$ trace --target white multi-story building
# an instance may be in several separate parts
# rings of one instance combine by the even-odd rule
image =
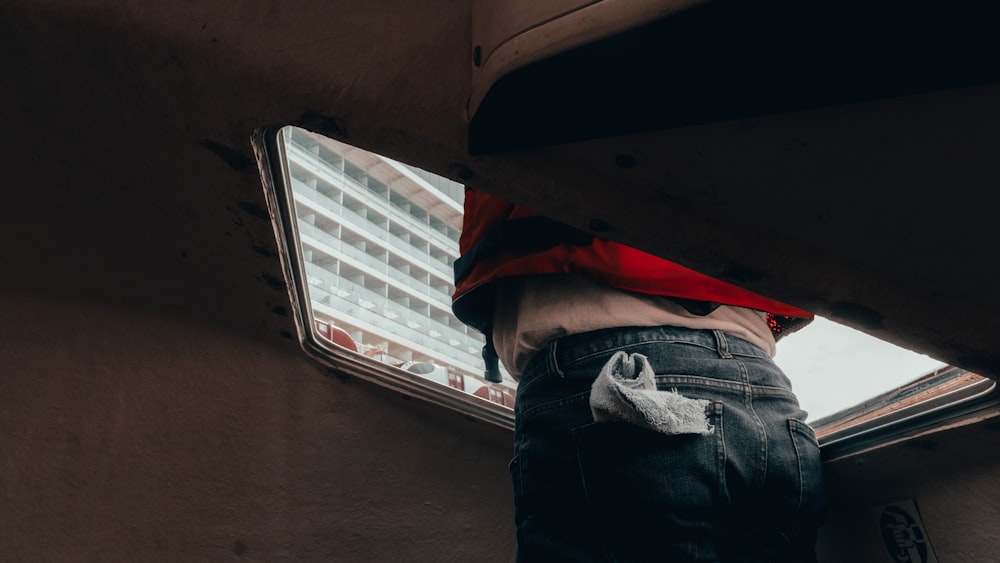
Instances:
[[[458,257],[458,240],[462,221],[464,186],[449,180],[372,153],[297,128],[287,127],[282,132],[311,300],[316,321],[330,323],[348,332],[362,354],[396,365],[435,364],[434,373],[451,374],[450,384],[499,402],[508,402],[483,382],[482,336],[456,319],[452,313],[453,263]]]

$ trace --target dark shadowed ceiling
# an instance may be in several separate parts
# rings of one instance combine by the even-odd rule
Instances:
[[[996,220],[1000,171],[995,131],[1000,130],[1000,86],[993,84],[996,43],[983,35],[988,15],[967,2],[932,11],[929,3],[824,3],[810,13],[779,3],[739,8],[740,27],[723,8],[671,13],[654,28],[624,25],[612,31],[608,50],[581,40],[510,67],[484,98],[470,144],[470,100],[476,78],[475,47],[483,28],[476,1],[402,0],[376,2],[132,2],[11,0],[0,4],[0,116],[6,126],[4,166],[10,201],[52,205],[91,244],[114,244],[115,232],[96,215],[72,218],[73,202],[23,196],[23,192],[106,173],[108,183],[87,182],[87,193],[74,195],[129,213],[166,213],[156,227],[178,229],[177,254],[199,243],[196,233],[245,216],[256,222],[265,207],[249,136],[258,127],[295,123],[523,203],[570,224],[629,243],[957,365],[989,375],[1000,376],[1000,336]],[[281,275],[265,224],[239,254],[223,237],[208,240],[212,258],[263,281]],[[46,260],[9,248],[7,262],[44,287]],[[119,257],[85,267],[110,268],[126,277],[156,266]],[[598,92],[566,86],[595,68],[607,73]],[[3,221],[36,234],[46,232],[6,207]],[[76,255],[41,234],[50,261]],[[112,290],[83,282],[78,290],[97,294]],[[207,198],[231,203],[208,209],[197,200]],[[141,179],[148,190],[129,191],[129,179]]]

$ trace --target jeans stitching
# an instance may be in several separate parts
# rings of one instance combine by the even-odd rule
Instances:
[[[677,385],[689,385],[715,389],[721,389],[745,393],[752,389],[753,394],[761,396],[780,396],[795,399],[794,392],[777,387],[754,385],[748,385],[742,382],[724,381],[716,379],[691,375],[657,374],[655,378],[658,385],[662,383],[664,386]]]
[[[818,441],[815,435],[815,431],[809,424],[794,418],[788,419],[790,426],[790,430],[794,431],[804,436],[816,446],[819,447]]]
[[[728,484],[726,478],[726,465],[728,461],[728,453],[726,445],[724,429],[724,404],[720,401],[713,401],[711,404],[712,415],[715,420],[715,431],[717,435],[716,442],[716,468],[719,478],[719,489],[717,492],[720,500],[720,504],[724,504],[727,510],[731,503],[728,492]]]
[[[790,439],[794,448],[795,452],[797,467],[797,472],[799,484],[799,492],[797,502],[797,510],[801,510],[803,499],[805,492],[805,480],[802,468],[802,453],[795,435],[796,431],[793,423],[797,421],[793,419],[788,419],[787,424]]]
[[[733,354],[729,351],[728,342],[725,335],[722,331],[716,329],[712,331],[716,342],[717,350],[719,357],[723,359],[729,359],[733,358]]]
[[[768,449],[767,430],[762,420],[754,407],[754,394],[755,388],[749,382],[749,370],[744,362],[738,361],[736,364],[739,370],[741,376],[744,380],[746,389],[745,394],[745,401],[748,414],[750,414],[756,430],[758,434],[758,438],[760,445],[758,449],[758,460],[757,458],[759,481],[755,484],[759,487],[763,487],[766,482],[767,468],[767,453]]]
[[[574,357],[564,362],[560,367],[564,369],[570,368],[576,364],[598,357],[611,354],[618,351],[627,351],[634,348],[643,347],[654,344],[676,344],[690,346],[704,350],[718,352],[717,348],[679,339],[662,339],[658,340],[645,340],[641,342],[626,344],[617,344],[611,343],[607,347]],[[771,359],[762,350],[760,355],[729,350],[728,353],[730,358],[735,356],[762,359]],[[554,355],[554,350],[555,346],[552,346]]]
[[[549,366],[549,371],[556,374],[562,379],[565,375],[559,364],[558,353],[557,355],[558,340],[552,342],[547,351],[548,355],[547,359]]]

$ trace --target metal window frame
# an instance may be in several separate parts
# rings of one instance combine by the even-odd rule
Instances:
[[[336,372],[360,378],[405,395],[447,408],[463,415],[507,429],[513,429],[514,416],[511,409],[455,388],[449,387],[326,342],[318,337],[315,327],[315,319],[310,305],[301,242],[296,223],[292,190],[287,178],[287,156],[279,137],[285,125],[259,128],[252,135],[252,142],[278,246],[280,259],[288,291],[299,343],[308,356]]]
[[[855,455],[938,430],[969,424],[1000,415],[1000,390],[996,381],[953,366],[945,366],[911,382],[811,423],[818,437],[824,461],[831,461]]]

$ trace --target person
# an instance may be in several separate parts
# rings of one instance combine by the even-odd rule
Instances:
[[[487,379],[499,380],[498,360],[519,383],[515,405],[514,456],[509,466],[514,487],[517,561],[694,561],[787,562],[814,561],[816,534],[825,510],[818,445],[786,377],[772,361],[776,341],[812,320],[808,312],[695,272],[674,263],[545,218],[526,208],[468,188],[453,302],[456,317],[486,334]]]

